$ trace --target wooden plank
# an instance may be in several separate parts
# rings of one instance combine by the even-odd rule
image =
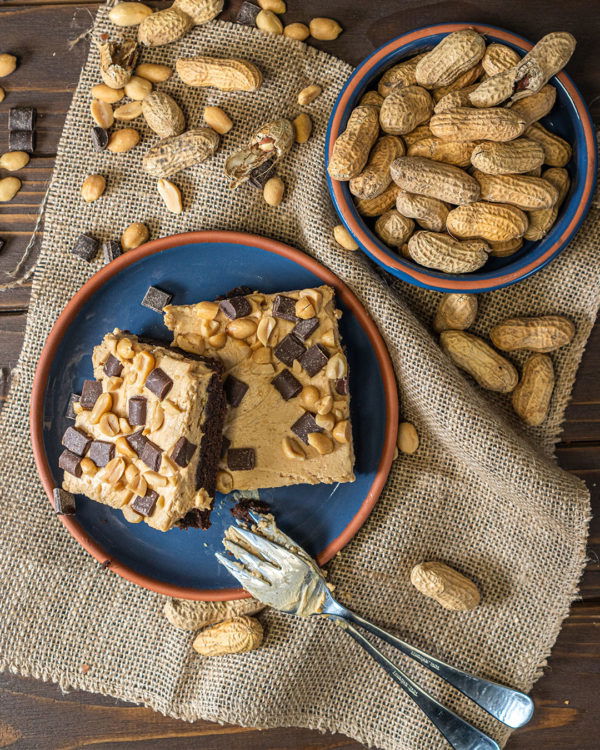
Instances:
[[[295,729],[266,730],[258,731],[200,721],[192,724],[174,720],[146,709],[81,691],[64,694],[54,685],[7,674],[0,677],[0,746],[24,750],[49,747],[65,749],[100,744],[104,750],[123,750],[135,743],[145,743],[139,747],[175,750],[189,748],[192,738],[196,738],[195,746],[221,750],[279,750],[304,748],[314,750],[357,750],[363,746],[340,736]],[[551,675],[542,678],[534,688],[536,713],[530,725],[514,734],[508,746],[510,750],[538,750],[545,747],[554,750],[590,750],[597,747],[594,736],[577,733],[576,727],[595,713],[597,694],[585,688],[578,676],[597,680],[600,675],[600,630],[597,626],[600,616],[600,606],[596,604],[579,604],[574,607],[570,618],[566,621],[553,651]],[[557,695],[554,684],[563,686]]]

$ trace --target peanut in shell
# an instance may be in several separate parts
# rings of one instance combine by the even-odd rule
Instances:
[[[535,170],[543,164],[544,158],[544,151],[540,144],[533,140],[524,137],[507,142],[485,142],[475,145],[471,155],[471,162],[476,169],[487,174],[521,174]]]
[[[488,254],[488,245],[481,240],[459,241],[446,234],[426,231],[418,231],[409,238],[408,247],[408,253],[411,258],[423,266],[448,273],[457,274],[473,272],[483,266],[487,260]]]
[[[206,160],[216,152],[220,142],[220,136],[211,128],[197,128],[185,132],[180,135],[168,138],[153,147],[145,154],[142,164],[144,170],[155,177],[168,177],[184,169]]]
[[[379,120],[382,130],[388,134],[399,135],[410,132],[430,118],[433,108],[433,101],[428,91],[424,88],[416,85],[399,87],[392,91],[384,100],[379,113]]]
[[[510,110],[518,114],[525,122],[525,129],[529,128],[531,124],[546,116],[553,109],[556,99],[556,88],[550,85],[546,85],[538,92],[514,102],[510,104]]]
[[[485,73],[490,77],[514,67],[519,64],[521,57],[515,50],[505,45],[493,43],[487,46],[486,51],[482,59],[481,64]]]
[[[383,192],[391,184],[390,166],[393,160],[405,153],[404,145],[401,139],[392,135],[387,135],[378,139],[370,153],[366,167],[360,174],[349,181],[350,192],[358,198],[366,199],[375,197]]]
[[[547,316],[515,318],[508,319],[493,327],[489,334],[492,343],[499,349],[510,352],[524,350],[546,353],[554,351],[570,343],[575,335],[575,326],[570,320],[562,316],[554,315]]]
[[[509,141],[521,135],[527,126],[527,121],[519,112],[504,108],[459,108],[433,115],[430,121],[429,125],[433,135],[446,140],[463,141],[476,141],[480,140],[501,141]]]
[[[414,222],[408,218],[399,213],[395,208],[386,212],[377,219],[375,223],[375,232],[380,239],[390,247],[399,248],[407,242],[414,230]]]
[[[393,181],[403,190],[428,196],[455,205],[467,204],[478,200],[480,195],[480,189],[478,181],[461,169],[452,165],[417,156],[407,156],[396,159],[390,168]]]
[[[399,188],[395,183],[391,183],[381,194],[373,198],[367,199],[358,199],[355,204],[359,214],[366,217],[376,217],[381,215],[395,206],[397,196],[399,192]]]
[[[485,53],[485,42],[482,36],[472,29],[465,29],[447,35],[428,53],[418,62],[415,73],[417,83],[428,88],[437,88],[450,85],[460,76],[479,62]]]
[[[481,201],[455,208],[449,212],[446,222],[447,230],[451,235],[460,239],[480,238],[490,242],[504,242],[522,237],[528,226],[527,216],[524,212],[512,205],[494,204]]]
[[[432,96],[435,102],[439,102],[444,97],[451,93],[455,93],[465,88],[469,87],[473,84],[481,77],[483,70],[480,64],[478,64],[468,70],[460,76],[452,83],[450,85],[434,89],[432,92]]]
[[[417,84],[415,73],[418,62],[427,54],[425,53],[400,62],[389,69],[385,72],[379,81],[378,86],[378,93],[385,98],[397,87],[409,86]]]
[[[512,394],[511,399],[514,410],[523,421],[530,426],[539,426],[544,422],[547,416],[555,383],[554,369],[551,358],[546,354],[534,353],[524,363],[520,380]]]
[[[433,136],[430,138],[425,138],[418,141],[409,147],[407,152],[408,156],[418,156],[464,168],[470,166],[472,153],[478,142],[460,141],[447,141]]]
[[[542,147],[544,151],[544,163],[551,167],[563,167],[569,162],[572,157],[572,147],[568,142],[556,134],[549,131],[538,122],[534,122],[525,132],[525,137],[537,141]]]
[[[414,219],[423,229],[435,232],[443,232],[446,227],[446,221],[449,210],[447,204],[437,199],[400,190],[396,199],[396,208],[403,216]]]
[[[558,190],[549,182],[539,177],[515,174],[503,175],[495,175],[487,174],[478,170],[474,170],[473,176],[479,183],[481,190],[481,200],[496,203],[508,203],[526,211],[549,208],[555,205],[558,199]]]
[[[440,342],[443,350],[448,353],[456,365],[472,376],[481,387],[495,392],[506,393],[512,392],[518,383],[518,372],[512,363],[493,349],[490,345],[482,339],[465,331],[448,330],[440,333]]]
[[[367,162],[370,151],[379,134],[379,111],[373,106],[359,106],[352,111],[345,130],[336,139],[328,166],[328,171],[332,179],[347,181],[361,173]]]
[[[570,184],[569,174],[565,168],[553,167],[544,171],[543,177],[546,181],[551,183],[558,191],[558,198],[555,204],[550,208],[536,210],[528,212],[528,216],[529,224],[524,236],[526,240],[537,241],[546,236],[556,221],[560,207],[569,190]]]
[[[514,98],[526,97],[530,94],[541,91],[550,78],[561,70],[567,63],[575,50],[576,42],[575,38],[569,32],[553,32],[542,37],[517,65],[516,70],[517,91]]]

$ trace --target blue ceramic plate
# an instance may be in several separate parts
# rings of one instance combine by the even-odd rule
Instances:
[[[329,190],[338,214],[365,253],[391,274],[414,285],[446,292],[483,292],[513,284],[531,275],[548,263],[565,248],[579,227],[590,207],[596,180],[596,143],[591,116],[578,90],[569,76],[562,72],[549,81],[557,90],[557,101],[551,113],[540,122],[573,145],[573,157],[567,166],[571,179],[570,190],[560,209],[557,222],[546,237],[538,242],[525,242],[522,248],[512,256],[501,258],[491,257],[481,271],[459,275],[446,274],[423,267],[401,256],[382,242],[373,231],[374,220],[365,220],[356,210],[347,183],[328,179]],[[532,46],[529,40],[498,27],[466,23],[449,23],[422,28],[406,33],[376,50],[356,68],[341,91],[330,118],[325,149],[327,163],[336,138],[343,131],[352,110],[366,90],[374,88],[381,75],[394,64],[430,49],[449,33],[471,27],[483,34],[488,42],[497,42],[510,46],[523,55]]]
[[[268,293],[329,283],[337,288],[338,302],[344,313],[340,324],[349,359],[352,391],[361,395],[352,401],[352,416],[356,453],[356,482],[349,484],[286,487],[261,491],[261,498],[270,503],[282,528],[324,563],[358,530],[381,491],[391,464],[397,421],[397,400],[392,368],[379,333],[351,292],[329,271],[304,254],[273,241],[234,233],[209,232],[183,235],[150,243],[106,266],[83,287],[57,321],[40,360],[32,398],[32,437],[37,464],[47,492],[60,483],[61,473],[57,468],[62,433],[69,424],[64,415],[71,392],[79,392],[84,379],[93,377],[90,353],[105,333],[116,327],[171,341],[161,315],[139,305],[149,284],[172,292],[174,304],[188,304],[215,297],[236,286],[244,284]],[[110,568],[136,582],[163,593],[191,598],[232,599],[244,594],[240,589],[231,589],[233,580],[212,555],[220,548],[224,530],[231,522],[232,496],[217,495],[209,531],[174,529],[164,534],[143,524],[129,524],[120,512],[79,495],[76,518],[60,517],[72,533],[99,561],[110,560]]]

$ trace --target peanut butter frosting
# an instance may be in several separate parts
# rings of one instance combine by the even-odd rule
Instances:
[[[224,366],[225,390],[229,404],[224,427],[225,448],[217,480],[217,489],[223,492],[305,484],[352,482],[354,458],[350,421],[347,360],[342,347],[337,321],[341,314],[335,307],[334,290],[327,285],[316,288],[271,294],[253,293],[237,295],[219,302],[205,301],[192,305],[165,307],[165,324],[174,334],[174,345],[190,352],[218,358]]]

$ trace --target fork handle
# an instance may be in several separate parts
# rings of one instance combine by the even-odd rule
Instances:
[[[421,664],[453,686],[499,721],[513,728],[517,728],[526,724],[532,718],[534,705],[530,697],[521,692],[492,681],[477,677],[449,665],[387,632],[344,607],[341,616],[348,622],[356,624],[395,647],[403,653]]]
[[[371,655],[402,688],[437,728],[455,750],[500,750],[496,742],[437,701],[411,679],[396,665],[392,662],[376,647],[369,641],[347,620],[334,618],[335,622],[353,638]]]

